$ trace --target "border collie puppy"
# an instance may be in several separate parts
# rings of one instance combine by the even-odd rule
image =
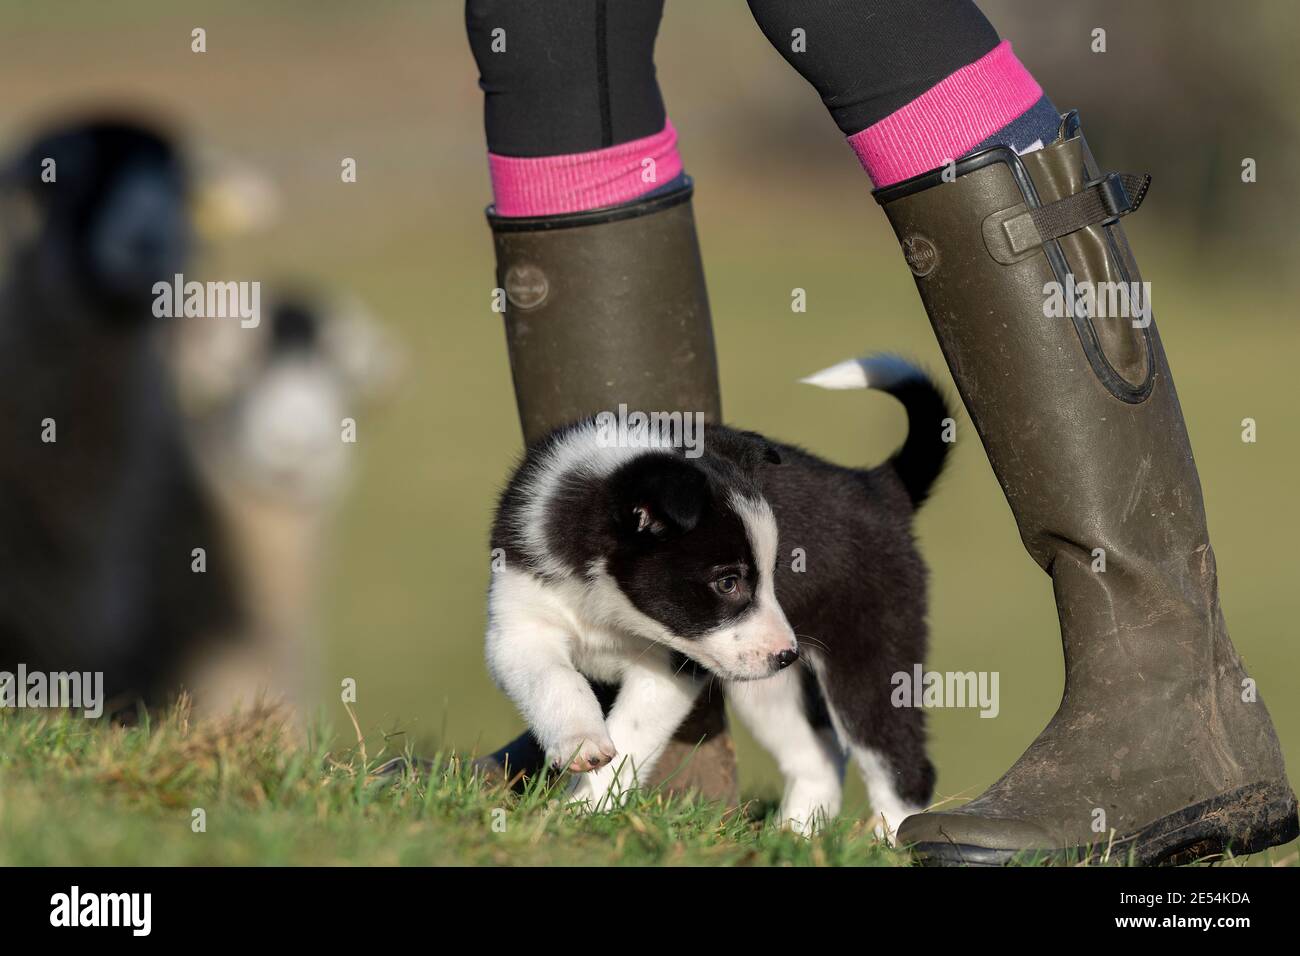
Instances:
[[[842,363],[804,380],[826,388],[878,388],[900,399],[908,412],[909,435],[886,463],[866,470],[836,466],[797,448],[720,425],[705,426],[701,453],[672,447],[671,437],[646,429],[637,441],[612,442],[596,417],[561,428],[530,448],[501,496],[491,538],[494,572],[489,590],[486,660],[496,682],[516,704],[554,766],[575,771],[574,796],[597,809],[619,800],[647,773],[698,695],[719,680],[733,709],[776,759],[785,778],[782,821],[806,833],[839,810],[845,759],[856,759],[884,835],[891,837],[903,818],[928,804],[935,776],[926,755],[922,710],[890,706],[891,676],[925,661],[926,572],[911,533],[912,517],[942,469],[949,445],[941,439],[948,404],[931,379],[899,358],[879,356]],[[612,708],[604,714],[588,679],[621,685]]]

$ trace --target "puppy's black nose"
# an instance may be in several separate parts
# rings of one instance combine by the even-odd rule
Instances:
[[[798,653],[797,649],[786,649],[778,653],[775,658],[777,669],[783,669],[794,663],[798,658]]]

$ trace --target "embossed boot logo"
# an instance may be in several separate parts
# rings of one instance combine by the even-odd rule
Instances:
[[[931,273],[937,265],[938,259],[938,253],[932,242],[921,236],[909,236],[902,241],[902,248],[906,263],[914,275],[918,277],[923,277]]]
[[[544,302],[548,294],[549,288],[545,274],[536,266],[529,264],[512,265],[507,271],[505,278],[505,290],[508,301],[521,310],[528,310],[536,308]]]

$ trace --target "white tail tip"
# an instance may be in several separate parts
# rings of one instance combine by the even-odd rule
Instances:
[[[890,355],[875,355],[863,358],[846,360],[801,379],[802,383],[833,390],[870,388],[887,389],[905,380],[921,377],[922,373],[917,368],[898,356]]]
[[[801,379],[801,383],[808,384],[827,389],[862,389],[870,386],[867,370],[861,360],[851,359],[842,362]]]

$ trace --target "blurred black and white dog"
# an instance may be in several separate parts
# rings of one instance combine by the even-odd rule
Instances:
[[[868,470],[839,467],[797,448],[720,425],[705,425],[702,447],[686,451],[649,427],[630,440],[612,441],[599,416],[560,429],[530,448],[500,499],[492,536],[493,564],[486,644],[490,673],[518,707],[554,765],[576,771],[575,795],[598,808],[621,798],[639,777],[644,779],[673,732],[711,681],[720,680],[735,711],[776,759],[787,781],[781,814],[786,824],[806,832],[839,810],[844,765],[849,754],[858,763],[885,835],[930,800],[934,775],[926,754],[922,711],[890,706],[891,676],[923,662],[926,649],[926,570],[912,537],[912,519],[941,470],[949,447],[941,435],[950,411],[940,391],[922,372],[898,358],[882,356],[842,363],[804,380],[828,388],[870,387],[898,397],[908,411],[909,436],[888,462]],[[587,679],[621,684],[614,706],[605,714]]]

